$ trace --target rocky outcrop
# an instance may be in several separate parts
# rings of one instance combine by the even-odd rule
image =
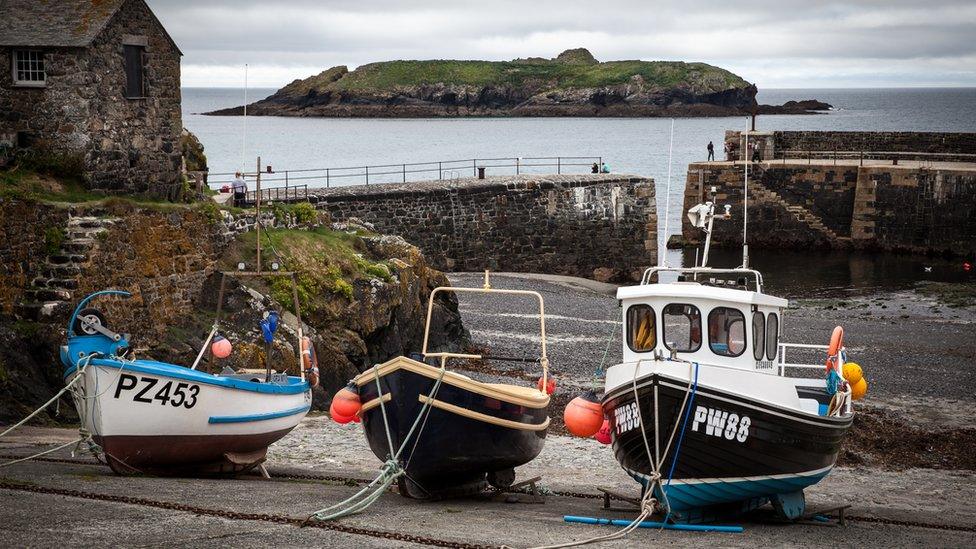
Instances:
[[[788,101],[781,105],[776,106],[772,105],[759,105],[757,114],[814,114],[828,111],[834,108],[830,104],[820,101],[812,99],[797,101]]]
[[[755,103],[756,88],[732,73],[704,63],[625,61],[598,62],[585,48],[566,50],[554,59],[529,58],[505,62],[469,61],[397,61],[364,65],[351,72],[344,66],[335,67],[304,80],[296,80],[273,95],[248,106],[248,115],[351,117],[513,116],[724,116],[749,113]],[[207,113],[217,115],[243,114],[243,106]]]
[[[174,206],[156,208],[118,200],[69,207],[31,200],[0,198],[0,232],[12,244],[3,246],[0,293],[0,422],[18,419],[46,400],[62,385],[57,354],[71,306],[89,292],[110,288],[131,291],[131,299],[105,299],[98,303],[112,328],[131,333],[136,355],[185,364],[191,363],[212,325],[221,269],[234,269],[254,244],[253,226],[253,212],[231,216],[211,208]],[[317,347],[325,390],[316,392],[316,402],[323,405],[336,387],[358,371],[394,355],[420,350],[428,294],[433,287],[449,284],[443,274],[429,267],[420,250],[397,237],[365,235],[363,226],[299,227],[290,214],[276,218],[272,212],[263,222],[267,227],[284,224],[295,228],[281,233],[292,235],[307,246],[279,247],[285,265],[298,271],[305,327]],[[252,280],[231,281],[224,308],[227,322],[220,328],[235,342],[235,366],[263,366],[264,350],[257,324],[264,310],[285,311],[285,331],[297,329],[297,320],[289,313],[291,289]],[[436,301],[432,343],[457,348],[466,340],[455,301],[447,294]],[[281,337],[271,356],[276,368],[296,372],[297,363],[293,339]],[[64,420],[73,418],[70,401],[63,401]],[[323,255],[306,255],[315,248]],[[268,251],[266,268],[274,256]],[[212,365],[218,372],[224,364]]]

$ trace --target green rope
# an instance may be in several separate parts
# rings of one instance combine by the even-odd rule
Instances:
[[[313,513],[305,520],[330,521],[364,511],[374,503],[401,477],[405,475],[405,470],[399,465],[399,459],[408,442],[423,418],[426,425],[425,415],[440,387],[446,370],[442,363],[439,375],[411,428],[398,449],[394,453],[391,433],[384,403],[382,398],[383,394],[377,364],[373,368],[374,376],[378,391],[379,402],[389,449],[389,457],[374,480],[355,494],[336,504]],[[423,428],[417,434],[418,439]]]

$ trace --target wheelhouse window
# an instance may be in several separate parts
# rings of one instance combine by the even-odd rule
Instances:
[[[653,350],[656,345],[656,325],[654,311],[649,305],[639,304],[630,307],[627,311],[627,342],[630,349],[635,352],[647,352]]]
[[[776,360],[778,352],[778,315],[775,313],[770,313],[768,316],[766,328],[766,356],[767,360]]]
[[[126,79],[125,98],[141,98],[145,96],[144,83],[144,46],[123,44],[124,56],[124,63]]]
[[[730,357],[740,356],[745,350],[745,318],[742,312],[737,309],[722,307],[717,307],[710,312],[708,318],[709,342],[711,350],[718,355]]]
[[[670,350],[681,352],[694,352],[701,348],[701,314],[699,309],[693,305],[687,304],[669,304],[664,308],[662,313],[663,335],[665,346]]]
[[[763,359],[765,347],[765,317],[763,313],[757,311],[753,313],[752,327],[754,358],[758,361]]]
[[[44,53],[38,50],[14,50],[12,59],[13,61],[13,79],[14,85],[19,86],[42,87],[46,85],[46,71]]]

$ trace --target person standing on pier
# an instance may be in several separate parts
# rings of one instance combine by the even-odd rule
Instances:
[[[242,207],[246,199],[247,187],[246,183],[244,180],[241,172],[235,172],[235,178],[232,184],[233,200],[234,205],[238,207]]]
[[[733,160],[732,155],[731,143],[727,141],[726,141],[723,148],[724,150],[725,160],[727,161],[731,161]]]
[[[714,146],[712,141],[709,141],[707,147],[708,157],[708,161],[714,161],[715,158],[714,153]]]

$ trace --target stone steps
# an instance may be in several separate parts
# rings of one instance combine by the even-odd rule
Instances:
[[[36,320],[69,312],[74,298],[74,292],[80,285],[79,280],[84,270],[90,263],[92,250],[97,247],[99,235],[106,234],[119,219],[88,216],[73,216],[68,219],[65,229],[66,238],[57,253],[51,254],[42,268],[40,275],[32,280],[31,285],[25,292],[24,303],[16,305],[15,312],[21,317]]]
[[[812,229],[824,235],[831,243],[843,245],[851,241],[850,237],[842,237],[824,224],[822,219],[808,210],[808,209],[798,205],[790,203],[777,193],[756,181],[752,187],[753,193],[758,197],[764,200],[775,203],[783,207],[792,214],[794,218],[810,227]]]

